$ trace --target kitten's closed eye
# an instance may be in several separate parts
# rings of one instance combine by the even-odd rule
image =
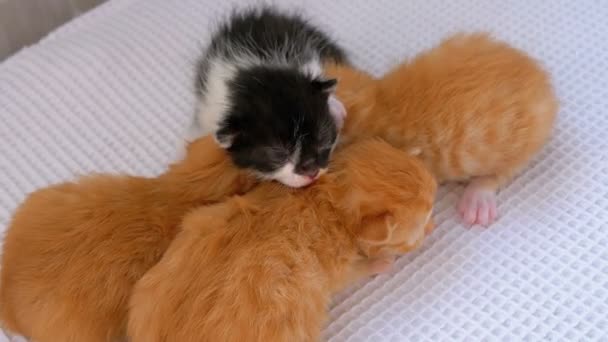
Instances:
[[[249,146],[239,143],[232,147],[231,150],[233,161],[237,165],[244,168],[249,168],[261,174],[272,173],[284,167],[289,161],[291,157],[291,154],[289,150],[275,146],[262,145],[254,146]]]
[[[280,147],[267,146],[265,147],[259,147],[258,150],[259,150],[258,154],[263,156],[263,158],[273,165],[277,167],[283,166],[288,161],[290,157],[290,153],[287,149]]]

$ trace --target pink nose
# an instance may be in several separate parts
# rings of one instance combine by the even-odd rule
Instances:
[[[315,171],[307,173],[306,175],[305,173],[305,177],[309,178],[310,180],[314,180],[318,176],[319,172],[320,171],[316,170]]]

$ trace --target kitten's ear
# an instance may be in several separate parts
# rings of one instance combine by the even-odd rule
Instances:
[[[330,114],[334,120],[338,129],[341,129],[344,123],[345,117],[346,119],[347,113],[345,107],[341,101],[333,94],[328,97],[328,105]]]
[[[235,135],[227,129],[225,128],[224,128],[219,130],[214,134],[214,138],[220,147],[227,149],[231,147],[234,139]]]
[[[391,230],[390,221],[393,216],[390,212],[386,211],[379,214],[364,216],[360,224],[360,229],[358,233],[358,239],[362,242],[372,245],[377,245],[390,240],[392,232]]]
[[[337,79],[316,79],[312,81],[313,86],[316,90],[328,95],[328,103],[329,111],[338,129],[341,129],[347,114],[345,107],[341,101],[336,97],[334,93],[336,89],[337,85]]]
[[[319,91],[325,93],[329,94],[335,92],[337,85],[337,80],[335,79],[315,79],[312,81],[312,85],[314,89]]]

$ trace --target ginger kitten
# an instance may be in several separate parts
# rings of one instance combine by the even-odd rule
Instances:
[[[98,342],[117,341],[125,336],[128,302],[134,283],[160,259],[178,231],[179,224],[186,212],[197,206],[221,201],[227,197],[248,189],[254,184],[253,178],[233,166],[225,151],[209,137],[195,141],[189,146],[187,157],[169,168],[167,172],[157,178],[101,175],[86,177],[76,181],[52,186],[32,193],[17,210],[8,229],[3,248],[0,289],[0,319],[3,327],[37,342]]]
[[[337,94],[345,105],[349,114],[343,129],[343,143],[372,136],[381,137],[394,146],[420,157],[439,181],[464,181],[469,182],[457,208],[466,223],[488,225],[497,218],[496,192],[528,164],[550,137],[558,108],[558,103],[547,74],[537,62],[522,52],[484,34],[461,34],[449,38],[436,47],[397,67],[378,80],[346,67],[334,66],[327,69],[327,74],[340,80]],[[363,84],[351,85],[349,80],[359,80]]]
[[[128,331],[131,342],[276,341],[294,342],[318,340],[331,295],[355,279],[381,271],[387,267],[394,257],[418,246],[432,224],[430,218],[436,187],[435,179],[418,160],[379,140],[371,139],[348,146],[334,158],[329,172],[308,188],[293,190],[277,184],[265,183],[243,196],[238,196],[220,204],[199,208],[185,218],[181,231],[164,256],[136,285],[131,300]]]

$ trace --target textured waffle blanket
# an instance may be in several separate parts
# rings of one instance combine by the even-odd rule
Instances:
[[[457,0],[378,0],[283,0],[279,6],[300,8],[348,47],[357,66],[379,75],[401,60],[438,43],[441,38],[458,31],[486,30],[539,58],[551,72],[562,105],[554,138],[533,163],[499,195],[500,220],[488,229],[467,229],[461,225],[454,207],[462,188],[452,184],[440,190],[436,208],[437,229],[427,240],[422,249],[399,260],[393,272],[356,285],[336,298],[324,336],[331,341],[606,341],[608,337],[608,87],[608,1]],[[208,0],[113,0],[61,28],[36,45],[26,49],[0,65],[0,229],[5,229],[16,206],[34,189],[92,171],[155,175],[174,158],[194,111],[193,81],[194,63],[215,24],[236,2]]]

